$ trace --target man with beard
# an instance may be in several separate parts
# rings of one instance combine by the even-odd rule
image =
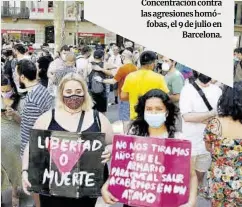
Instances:
[[[216,85],[211,83],[211,78],[205,75],[200,73],[195,81],[191,81],[190,84],[185,84],[181,92],[180,97],[180,102],[179,104],[182,117],[182,132],[184,136],[187,140],[191,141],[192,145],[192,156],[199,183],[199,191],[201,196],[207,196],[204,193],[204,189],[202,185],[205,172],[209,169],[211,162],[211,158],[210,154],[206,149],[205,144],[203,140],[203,134],[208,120],[217,115],[217,104],[220,97],[223,91]]]
[[[25,103],[23,111],[21,118],[21,155],[22,155],[25,147],[29,140],[30,132],[30,128],[31,130],[33,126],[38,117],[50,109],[52,103],[52,99],[46,88],[39,83],[37,79],[37,69],[34,63],[29,60],[23,60],[19,61],[16,68],[17,68],[17,75],[19,80],[20,86],[20,88],[25,89],[26,89],[28,93],[27,94]]]
[[[21,139],[21,146],[20,153],[22,158],[26,144],[29,142],[30,135],[30,131],[33,127],[35,122],[40,116],[51,108],[52,104],[52,98],[45,87],[40,84],[37,79],[37,69],[34,63],[29,60],[24,59],[19,61],[16,67],[17,72],[16,73],[19,80],[19,84],[21,89],[26,89],[27,91],[25,102],[21,116],[21,127],[20,131]],[[37,207],[40,205],[38,195],[34,194],[34,199]]]

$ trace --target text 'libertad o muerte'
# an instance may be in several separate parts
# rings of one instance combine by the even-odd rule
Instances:
[[[70,161],[73,162],[69,156],[73,153],[81,153],[81,154],[85,151],[95,151],[99,150],[102,146],[101,141],[97,140],[92,141],[88,140],[77,140],[61,139],[54,137],[46,137],[43,145],[41,141],[42,139],[39,135],[38,140],[38,149],[49,149],[50,151],[57,150],[61,153],[57,160],[60,166],[64,168]],[[50,185],[54,182],[56,186],[64,186],[62,185],[71,186],[80,186],[93,187],[95,184],[94,179],[95,173],[89,173],[85,171],[73,172],[66,172],[62,173],[53,170],[45,169],[43,176],[43,184],[47,182],[47,180]]]

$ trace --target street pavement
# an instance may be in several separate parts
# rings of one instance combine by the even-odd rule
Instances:
[[[107,116],[109,119],[111,123],[112,123],[118,120],[118,105],[111,105],[113,106],[109,106],[107,114]],[[26,195],[22,192],[20,194],[20,207],[33,207],[33,203],[32,198]],[[9,189],[3,192],[2,193],[3,204],[2,207],[11,207],[11,189]],[[211,205],[209,201],[203,198],[198,197],[197,207],[211,207]],[[96,207],[110,207],[110,205],[105,204],[102,199],[103,198],[99,198],[97,202]],[[112,93],[110,96],[110,102],[113,102],[114,98]],[[122,207],[122,204],[118,204],[120,203],[114,205],[111,207]]]

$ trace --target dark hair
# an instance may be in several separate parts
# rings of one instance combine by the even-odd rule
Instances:
[[[1,86],[11,85],[11,83],[9,79],[4,75],[2,73],[1,78]]]
[[[149,135],[148,128],[149,127],[147,122],[146,122],[144,118],[145,106],[147,100],[154,97],[156,98],[160,98],[166,107],[167,108],[168,116],[167,116],[165,124],[170,138],[174,138],[174,134],[176,130],[175,127],[175,121],[178,114],[178,109],[170,99],[168,95],[166,93],[159,89],[152,89],[145,94],[139,98],[138,103],[135,108],[135,110],[137,114],[136,120],[131,124],[130,129],[131,133],[134,135],[141,136],[145,136]]]
[[[51,59],[47,56],[44,56],[40,57],[37,61],[39,64],[39,68],[41,69],[45,69],[47,72],[50,62],[51,64]]]
[[[233,117],[231,118],[235,121],[239,121],[242,125],[242,81],[240,81],[234,83],[234,87],[232,88],[228,86],[225,85],[223,88],[223,92],[218,102],[218,115],[221,117]]]
[[[13,104],[10,106],[15,110],[17,109],[20,98],[20,97],[15,89],[12,85],[10,79],[4,75],[1,75],[1,86],[5,86],[10,85],[12,87],[13,93],[13,95],[9,98],[13,100]]]
[[[14,56],[13,55],[13,51],[9,49],[7,49],[5,53],[6,57]]]
[[[24,54],[25,54],[27,50],[26,49],[24,45],[22,44],[16,44],[15,46],[14,44],[14,49],[18,51],[19,53]]]
[[[25,59],[22,60],[17,63],[17,71],[19,75],[23,75],[30,81],[32,81],[36,79],[37,71],[37,69],[35,65],[32,61]]]
[[[65,51],[70,51],[70,49],[67,45],[63,45],[60,50],[60,52]]]
[[[49,47],[49,44],[47,43],[43,43],[43,45],[41,46],[48,47]]]
[[[84,46],[81,50],[81,54],[83,55],[87,53],[87,52],[91,52],[91,48],[88,46]]]
[[[149,65],[150,64],[154,63],[157,58],[156,53],[152,51],[147,51],[143,52],[140,56],[140,62],[141,66]]]
[[[124,49],[131,51],[129,52],[133,53],[134,49],[132,47],[128,47]]]
[[[235,52],[242,54],[242,48],[241,47],[236,49],[237,51]]]
[[[234,48],[234,53],[238,53],[239,49],[237,47],[235,50]]]

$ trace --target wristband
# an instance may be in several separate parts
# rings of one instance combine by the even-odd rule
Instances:
[[[22,173],[26,171],[28,174],[28,169],[23,169],[21,172],[21,174],[24,174]]]

